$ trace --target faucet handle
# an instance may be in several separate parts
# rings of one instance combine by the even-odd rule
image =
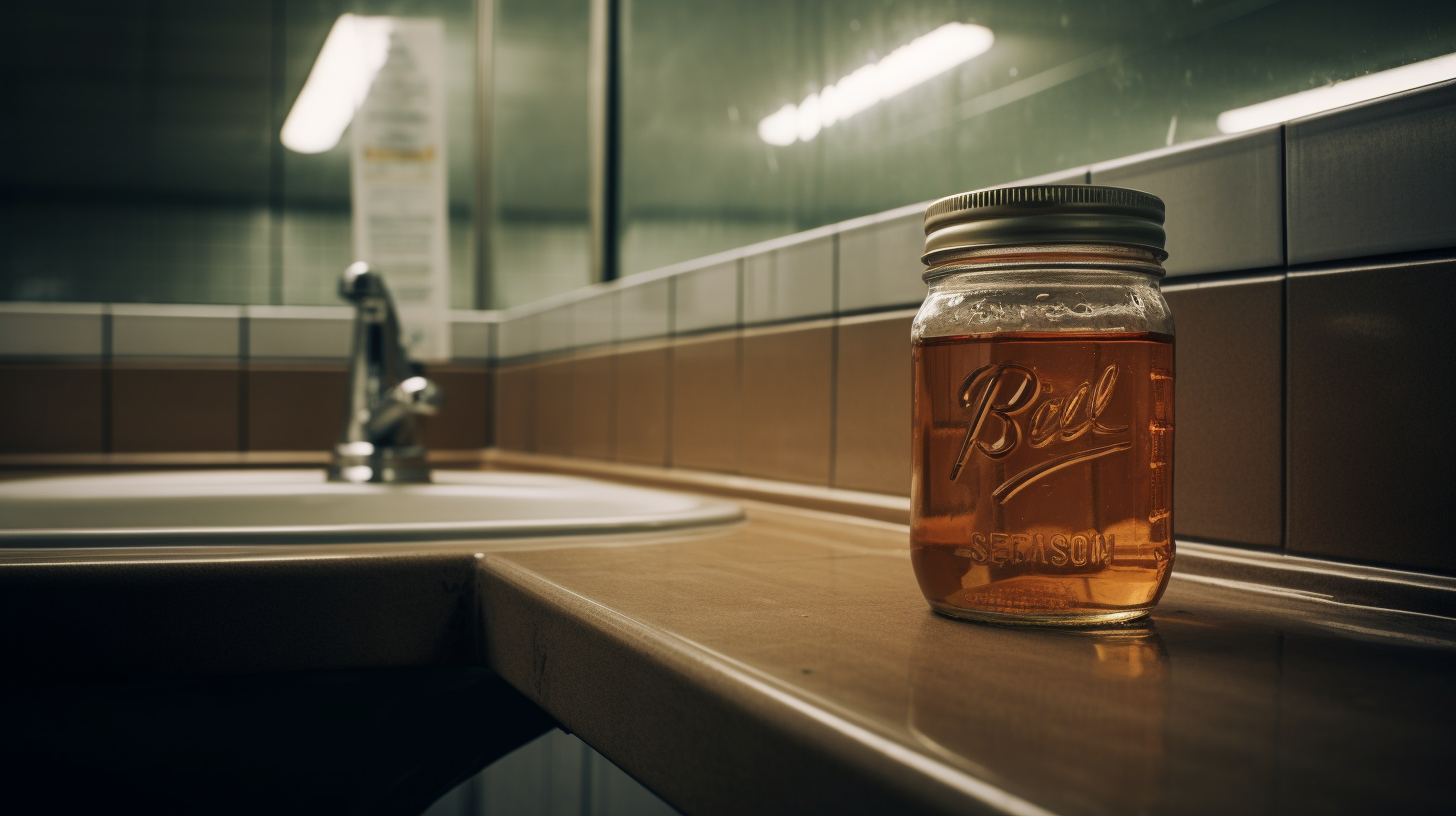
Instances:
[[[342,298],[357,303],[365,299],[387,297],[387,292],[382,275],[372,269],[368,263],[360,261],[352,264],[345,269],[339,281],[339,293]]]
[[[389,399],[404,405],[410,413],[426,415],[435,415],[444,402],[443,391],[432,381],[422,376],[416,375],[405,379],[392,389],[389,394]]]
[[[367,429],[372,436],[378,437],[388,432],[411,414],[435,415],[444,402],[443,392],[436,384],[422,376],[412,376],[404,380],[387,392],[367,425]]]

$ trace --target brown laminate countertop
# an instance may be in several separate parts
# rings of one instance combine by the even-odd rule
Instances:
[[[1450,808],[1449,762],[1456,719],[1456,621],[1440,610],[1397,611],[1315,590],[1262,583],[1237,573],[1238,556],[1189,548],[1151,622],[1103,633],[1005,628],[950,621],[930,613],[911,572],[903,525],[744,501],[748,520],[722,528],[605,538],[445,543],[0,552],[0,608],[13,658],[56,668],[137,661],[175,673],[485,663],[599,751],[687,814],[925,812],[1042,814],[1423,812]],[[1452,580],[1390,573],[1391,584],[1446,595]],[[1220,576],[1186,568],[1212,558],[1235,564]],[[1302,571],[1337,576],[1341,569],[1303,562]]]
[[[903,526],[750,505],[748,522],[730,529],[632,546],[590,546],[485,555],[484,598],[491,664],[511,682],[609,757],[688,813],[892,812],[1119,813],[1412,812],[1449,808],[1451,788],[1444,775],[1456,729],[1456,634],[1448,619],[1339,603],[1323,594],[1177,572],[1151,623],[1108,633],[1003,628],[946,620],[931,613],[915,586]]]

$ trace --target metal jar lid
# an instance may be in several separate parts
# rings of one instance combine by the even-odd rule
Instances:
[[[922,261],[930,266],[961,250],[1000,246],[1030,246],[1051,244],[1124,245],[1152,249],[1160,261],[1165,258],[1164,203],[1154,195],[1125,188],[1085,185],[1033,185],[992,188],[958,194],[937,200],[926,209],[924,220],[926,239]]]

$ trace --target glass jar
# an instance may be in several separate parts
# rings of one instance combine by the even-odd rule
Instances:
[[[934,610],[952,617],[1008,623],[1087,625],[1135,619],[1149,613],[1166,588],[1174,553],[1172,531],[1173,319],[1159,287],[1165,257],[1162,201],[1144,192],[1107,187],[1068,185],[999,188],[951,196],[929,206],[925,218],[928,295],[913,324],[912,561],[921,589]]]

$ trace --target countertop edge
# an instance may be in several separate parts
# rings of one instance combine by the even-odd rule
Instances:
[[[559,586],[502,555],[482,559],[481,599],[487,664],[522,693],[603,754],[675,806],[695,814],[839,812],[852,813],[916,812],[1048,816],[1053,813],[990,782],[916,751],[839,712],[713,650],[624,615]]]

